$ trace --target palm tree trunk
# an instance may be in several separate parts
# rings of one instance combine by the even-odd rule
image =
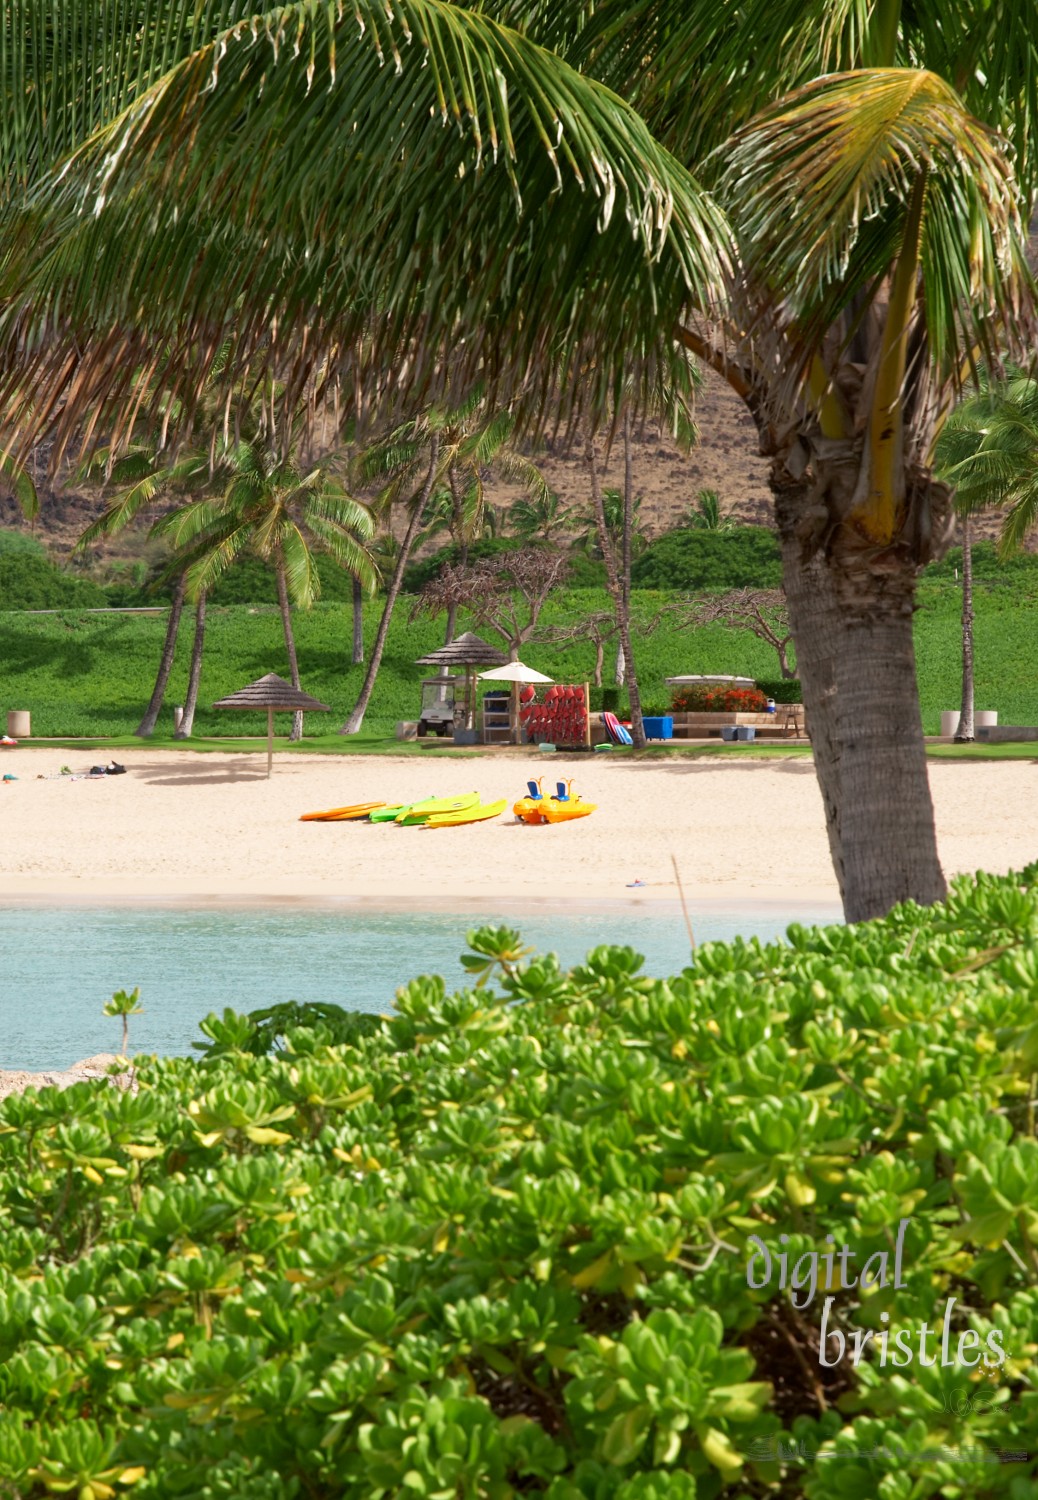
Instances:
[[[352,734],[360,731],[371,698],[389,631],[390,623],[401,588],[404,573],[422,518],[433,488],[439,463],[439,434],[433,434],[430,443],[430,462],[423,488],[412,499],[412,511],[407,530],[400,548],[373,646],[366,676],[356,703],[339,733]]]
[[[638,682],[630,636],[630,614],[629,603],[625,601],[623,587],[618,573],[615,554],[609,538],[602,493],[599,481],[593,441],[589,440],[584,451],[589,471],[599,544],[605,563],[608,589],[614,605],[620,648],[624,655],[631,717],[631,736],[635,748],[644,748],[646,743]]]
[[[353,631],[352,654],[352,665],[359,665],[364,663],[363,614],[363,589],[360,579],[354,575],[352,579],[352,615]]]
[[[301,684],[292,623],[291,609],[288,593],[284,562],[280,555],[276,561],[276,577],[278,598],[292,685],[301,690]],[[303,710],[297,710],[293,716],[293,723],[290,735],[290,743],[299,741],[303,734]]]
[[[467,566],[468,558],[468,540],[464,532],[463,498],[460,494],[454,465],[451,464],[448,473],[452,504],[452,520],[451,529],[452,539],[456,541],[459,547],[459,561],[461,568]],[[449,644],[454,638],[456,632],[458,604],[453,598],[448,605],[444,644]]]
[[[190,737],[192,733],[199,688],[204,645],[206,614],[206,592],[201,590],[196,606],[195,629],[187,691],[181,723],[174,734],[174,738],[182,740]]]
[[[774,475],[771,480],[782,557],[784,589],[797,656],[797,664],[832,861],[842,900],[846,892],[840,814],[842,799],[836,717],[836,664],[840,618],[831,576],[819,552],[806,560],[796,527],[808,494],[805,485],[786,483]]]
[[[826,558],[817,552],[806,561],[791,521],[799,507],[792,491],[776,495],[786,592],[833,860],[848,922],[878,917],[905,899],[928,905],[947,893],[938,857],[915,668],[913,632],[916,569],[910,558],[889,558],[887,570],[879,576],[838,551]]]
[[[840,747],[841,827],[845,879],[844,904],[847,920],[856,921],[884,915],[893,904],[910,899],[926,906],[945,897],[946,887],[938,858],[915,666],[913,632],[914,570],[906,568],[898,591],[876,589],[870,607],[848,610],[841,633],[837,669],[837,727]]]
[[[137,737],[147,738],[153,734],[163,703],[168,682],[174,659],[178,633],[185,598],[186,578],[183,572],[177,579],[173,597],[171,603],[165,639],[159,667],[150,702],[140,723],[135,732]]]
[[[962,693],[960,719],[955,741],[961,743],[969,743],[975,740],[974,703],[974,653],[973,630],[974,617],[972,579],[972,548],[971,525],[969,518],[964,516],[962,520]]]

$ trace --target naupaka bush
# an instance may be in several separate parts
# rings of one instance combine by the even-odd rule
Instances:
[[[0,1493],[233,1499],[546,1496],[548,1500],[702,1500],[709,1497],[1038,1496],[1028,1453],[1038,1449],[1038,1143],[1038,866],[1020,876],[957,881],[946,904],[851,928],[789,929],[787,943],[704,944],[682,975],[649,979],[629,948],[598,948],[569,973],[504,929],[470,934],[472,989],[450,995],[437,977],[412,980],[384,1019],[292,1003],[250,1016],[209,1016],[200,1058],[143,1061],[135,1094],[90,1084],[10,1098],[0,1109]],[[790,1295],[796,1265],[813,1277],[814,1294]],[[860,1280],[846,1269],[871,1264],[885,1272]]]

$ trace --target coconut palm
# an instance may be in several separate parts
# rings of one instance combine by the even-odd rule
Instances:
[[[406,518],[371,655],[358,699],[341,732],[349,735],[360,731],[374,687],[406,567],[423,533],[427,538],[445,527],[459,547],[463,567],[467,561],[468,548],[487,523],[485,479],[491,471],[523,484],[531,496],[547,492],[544,480],[532,463],[514,450],[509,441],[515,425],[511,414],[487,408],[478,390],[461,405],[434,406],[370,444],[360,456],[356,470],[362,484],[382,483],[376,506],[388,529],[396,509],[402,509]],[[446,640],[453,638],[457,609],[448,609]]]
[[[134,110],[112,121],[7,219],[0,398],[23,446],[50,430],[57,458],[90,420],[98,431],[123,431],[152,372],[190,403],[224,340],[231,383],[287,372],[296,384],[334,356],[363,408],[393,392],[415,403],[450,386],[456,400],[479,383],[529,425],[556,404],[564,416],[602,417],[633,368],[632,401],[643,400],[679,343],[717,371],[747,403],[769,460],[789,603],[833,859],[849,918],[874,915],[905,896],[928,902],[943,894],[916,689],[911,625],[917,571],[946,544],[950,497],[933,473],[933,446],[957,390],[975,364],[1027,339],[1032,314],[1021,227],[1034,198],[1038,55],[1032,0],[915,0],[747,0],[736,9],[722,0],[623,0],[617,5],[560,6],[547,0],[361,0],[343,11],[297,2],[199,45],[215,6],[182,39],[186,59],[146,93],[141,87],[167,63],[172,0],[140,0],[103,25],[119,33],[83,86],[90,99],[33,139],[39,94],[68,88],[81,18],[19,0],[9,30],[16,48],[34,32],[69,27],[47,50],[24,45],[24,87],[10,91],[3,166],[18,192],[82,127],[133,98]],[[139,35],[160,39],[138,63]]]
[[[219,467],[230,476],[221,495],[191,501],[161,520],[156,528],[174,538],[177,560],[185,566],[189,591],[200,597],[209,591],[241,555],[251,552],[270,564],[274,572],[291,680],[296,689],[301,687],[291,607],[310,609],[321,594],[315,554],[325,553],[367,587],[373,586],[377,575],[367,544],[375,529],[370,508],[352,496],[334,474],[320,464],[305,470],[256,441],[241,441],[219,456]],[[302,711],[295,712],[290,740],[302,737]]]
[[[699,491],[695,503],[688,508],[680,524],[690,529],[723,532],[732,530],[734,523],[730,515],[723,510],[720,494],[716,489],[704,488]]]
[[[998,546],[1003,557],[1019,547],[1038,520],[1038,382],[1017,372],[1007,381],[993,385],[984,380],[981,391],[960,403],[949,417],[936,447],[937,472],[955,491],[955,507],[960,520],[963,574],[963,602],[962,615],[963,671],[962,703],[956,740],[967,742],[974,740],[974,682],[971,518],[992,506],[1006,510]]]
[[[138,520],[146,510],[161,502],[182,502],[185,495],[199,496],[211,490],[217,481],[206,454],[191,450],[174,461],[157,453],[151,444],[135,443],[130,451],[117,458],[108,450],[100,450],[84,468],[82,477],[88,482],[94,479],[107,480],[118,487],[102,514],[81,533],[74,550],[81,554],[98,540],[112,536]],[[154,733],[172,671],[180,625],[187,596],[186,567],[174,565],[168,572],[173,582],[167,626],[153,691],[135,735],[146,739]],[[195,598],[195,630],[184,711],[174,737],[183,739],[191,736],[198,692],[205,631],[206,605],[204,594]],[[154,523],[151,534],[158,534],[158,523]]]
[[[557,545],[562,536],[573,531],[575,520],[575,508],[564,505],[557,493],[547,488],[543,494],[533,497],[521,497],[509,506],[506,515],[508,527],[516,536],[529,543],[540,542],[550,545]]]
[[[939,450],[943,477],[956,487],[956,503],[963,513],[970,515],[992,506],[1005,511],[998,547],[1003,558],[1018,548],[1038,523],[1038,379],[1016,372],[1002,383],[993,384],[956,408],[949,420]]]

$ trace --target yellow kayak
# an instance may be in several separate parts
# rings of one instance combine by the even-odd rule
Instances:
[[[373,801],[304,814],[300,816],[300,821],[340,821],[367,818],[371,812],[385,806],[385,802]]]
[[[401,826],[412,826],[424,824],[432,816],[449,814],[467,809],[479,803],[479,793],[474,791],[451,798],[437,798],[413,805],[399,814],[394,821]]]
[[[428,828],[439,828],[487,821],[497,817],[503,812],[507,804],[507,798],[492,803],[472,806],[458,811],[436,814],[428,818],[424,826]]]

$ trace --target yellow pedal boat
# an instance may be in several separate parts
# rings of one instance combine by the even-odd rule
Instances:
[[[586,802],[578,797],[571,799],[559,799],[552,797],[544,800],[542,811],[542,819],[549,824],[563,823],[585,817],[597,809],[597,805]]]
[[[486,821],[496,818],[502,813],[507,805],[507,799],[503,798],[493,803],[477,805],[454,812],[435,814],[424,823],[425,828],[442,828]]]
[[[571,821],[588,816],[597,809],[597,804],[591,804],[572,794],[572,781],[558,782],[558,795],[545,797],[541,790],[541,780],[528,782],[529,795],[515,803],[513,810],[520,821],[532,825],[547,823],[553,824]],[[565,786],[565,795],[561,794]]]
[[[518,800],[513,806],[513,813],[520,822],[530,825],[535,825],[545,821],[542,810],[544,805],[544,800],[542,785],[542,777],[536,780],[529,780],[527,784],[529,789],[528,795]]]

